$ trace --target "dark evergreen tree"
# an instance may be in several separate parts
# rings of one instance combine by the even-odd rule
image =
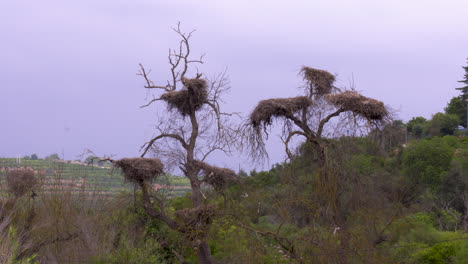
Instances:
[[[461,91],[462,94],[461,97],[462,100],[461,105],[463,105],[463,112],[462,116],[460,116],[461,121],[460,125],[464,126],[466,129],[468,126],[467,122],[468,100],[468,65],[463,67],[464,71],[465,71],[464,75],[464,79],[460,81],[459,82],[464,84],[465,86],[456,89]],[[459,111],[462,112],[461,108]]]
[[[465,70],[464,79],[458,82],[465,84],[464,85],[466,86],[458,88],[455,89],[460,90],[463,96],[463,99],[466,100],[468,99],[468,66],[464,66],[466,67],[461,67]],[[467,60],[468,62],[468,59]]]

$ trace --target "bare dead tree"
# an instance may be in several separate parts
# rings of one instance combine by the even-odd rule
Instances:
[[[284,144],[286,153],[289,159],[294,159],[295,153],[290,149],[294,139],[301,136],[305,143],[312,147],[319,168],[316,183],[318,196],[316,208],[317,214],[321,215],[334,222],[334,226],[341,228],[341,250],[347,250],[351,235],[347,230],[347,224],[340,197],[345,192],[344,184],[350,179],[339,169],[340,159],[331,159],[331,155],[336,155],[337,149],[330,149],[333,144],[332,138],[345,135],[364,135],[369,132],[371,128],[382,128],[390,118],[390,110],[380,101],[366,97],[354,90],[342,90],[334,86],[335,76],[326,71],[303,66],[300,74],[305,82],[303,95],[289,98],[275,98],[260,101],[243,125],[244,136],[243,145],[248,148],[253,160],[265,159],[267,155],[265,148],[265,142],[275,121],[281,125],[281,138]],[[292,257],[297,255],[292,246],[288,247],[283,247]],[[345,264],[345,255],[340,261]]]
[[[255,160],[267,158],[264,139],[268,138],[269,130],[275,120],[280,121],[282,129],[282,138],[287,156],[291,159],[294,155],[290,148],[291,142],[294,137],[301,136],[308,142],[316,146],[319,163],[324,165],[326,161],[326,150],[329,144],[328,138],[343,135],[350,132],[354,135],[364,134],[371,127],[380,127],[387,122],[390,115],[389,109],[380,101],[366,97],[354,90],[342,91],[334,86],[335,76],[326,71],[303,66],[300,73],[305,81],[304,88],[304,95],[290,98],[274,98],[260,101],[245,122],[243,127],[246,137],[243,144],[248,147],[252,156]]]
[[[221,110],[222,97],[229,89],[229,80],[225,71],[208,79],[203,79],[201,73],[195,72],[193,78],[186,77],[191,73],[191,65],[203,63],[203,55],[198,59],[191,59],[190,40],[194,31],[185,34],[182,30],[179,23],[173,30],[181,38],[178,49],[169,49],[168,61],[170,66],[170,78],[165,83],[157,84],[150,79],[150,72],[141,63],[138,75],[142,76],[145,82],[145,88],[155,90],[157,94],[142,107],[149,107],[156,103],[165,103],[168,110],[163,114],[158,115],[155,129],[157,133],[141,147],[142,158],[150,154],[162,160],[171,169],[178,168],[190,181],[192,192],[191,196],[192,208],[187,208],[170,216],[165,210],[164,201],[151,194],[152,190],[150,184],[145,180],[138,181],[138,185],[142,190],[146,213],[162,221],[171,228],[183,234],[196,250],[200,263],[212,263],[211,253],[208,244],[208,230],[217,210],[207,200],[201,188],[204,184],[213,186],[216,191],[221,191],[226,182],[233,180],[236,176],[232,170],[215,167],[206,163],[206,159],[214,152],[230,153],[236,140],[237,132],[230,120],[237,113],[226,113]],[[181,255],[177,253],[177,258],[181,259]]]

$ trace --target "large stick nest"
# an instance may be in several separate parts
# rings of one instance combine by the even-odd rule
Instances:
[[[10,193],[11,193],[16,197],[20,197],[30,191],[35,187],[38,182],[37,178],[34,171],[30,168],[13,168],[7,170],[6,175],[7,186]]]
[[[199,161],[194,161],[194,166],[200,170],[204,173],[204,177],[203,182],[207,183],[213,187],[217,191],[221,191],[231,183],[238,181],[238,177],[234,171],[230,169],[213,166],[209,165],[206,163]]]
[[[295,113],[301,110],[306,109],[313,103],[311,99],[305,96],[298,96],[300,97],[284,98],[280,98],[264,100],[260,101],[256,107],[250,115],[250,124],[254,129],[259,130],[262,126],[266,126],[271,124],[274,117],[286,117],[291,116]]]
[[[347,111],[351,111],[364,117],[369,120],[375,120],[380,121],[387,117],[389,113],[383,102],[370,98],[364,96],[354,91],[347,91],[340,93],[327,95],[326,98],[330,103]]]
[[[323,95],[331,93],[333,88],[333,84],[335,80],[335,76],[327,71],[316,69],[304,66],[301,70],[304,79],[309,83],[310,87],[310,93],[313,94]]]
[[[186,235],[189,239],[193,240],[201,238],[206,235],[212,222],[216,215],[216,207],[212,205],[204,205],[194,208],[188,208],[176,211],[175,214],[176,218],[181,225],[180,231]]]
[[[198,110],[206,103],[208,95],[207,84],[205,80],[196,78],[190,79],[183,78],[182,82],[185,87],[186,88],[179,91],[173,91],[167,92],[161,95],[160,99],[161,99],[167,102],[169,109],[175,109],[184,116],[195,112]]]
[[[145,181],[150,181],[163,173],[164,166],[160,160],[155,158],[125,158],[120,160],[114,161],[114,167],[121,169],[124,175],[126,180],[136,183],[141,183]]]

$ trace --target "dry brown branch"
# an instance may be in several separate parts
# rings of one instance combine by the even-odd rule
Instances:
[[[326,117],[320,121],[319,126],[317,130],[317,136],[320,137],[322,136],[322,134],[325,124],[329,122],[331,118],[338,116],[341,113],[345,111],[345,110],[341,108],[336,111],[330,114]]]
[[[281,236],[280,235],[279,233],[281,226],[277,229],[277,232],[265,231],[261,231],[253,228],[239,220],[238,221],[239,225],[243,228],[254,233],[265,237],[269,237],[273,239],[288,253],[291,258],[295,259],[300,263],[302,263],[302,259],[297,255],[294,244],[292,241],[285,237]]]
[[[170,91],[174,89],[172,85],[168,82],[166,85],[162,86],[154,85],[154,83],[150,80],[148,75],[151,71],[152,70],[146,71],[146,70],[142,64],[141,63],[139,64],[140,68],[137,74],[137,75],[141,76],[145,79],[146,85],[143,87],[150,89],[162,89],[166,91]]]
[[[146,154],[151,148],[154,145],[157,140],[164,138],[172,138],[180,142],[183,148],[187,148],[187,144],[183,138],[180,135],[176,134],[160,134],[152,139],[148,142],[143,145],[140,149],[141,150],[143,150],[141,157],[144,157]]]
[[[289,133],[286,139],[283,143],[285,144],[285,150],[287,154],[289,159],[292,159],[293,155],[289,148],[289,143],[293,136],[297,135],[301,135],[307,138],[307,136],[304,132],[295,130]]]

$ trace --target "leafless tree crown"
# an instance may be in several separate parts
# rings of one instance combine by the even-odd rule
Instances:
[[[198,254],[200,263],[211,263],[211,258],[206,236],[214,216],[215,206],[206,206],[206,196],[200,187],[204,184],[212,187],[220,193],[230,183],[236,180],[237,176],[232,170],[218,167],[207,164],[206,160],[210,154],[217,151],[229,154],[237,140],[238,132],[230,119],[239,114],[221,112],[222,97],[229,89],[229,79],[225,71],[211,78],[202,78],[202,74],[198,72],[191,78],[187,77],[190,65],[203,63],[203,55],[198,59],[191,59],[191,51],[189,41],[192,36],[193,31],[187,34],[183,32],[179,23],[174,30],[181,39],[178,50],[169,50],[168,58],[170,73],[170,77],[165,84],[157,84],[151,80],[149,75],[151,71],[145,69],[141,63],[138,75],[142,76],[145,82],[145,88],[160,91],[151,100],[141,107],[147,107],[161,101],[167,105],[168,111],[158,116],[155,128],[157,132],[152,138],[141,147],[142,158],[150,153],[161,159],[167,168],[178,168],[190,181],[192,192],[191,196],[192,207],[175,213],[175,218],[165,213],[164,201],[150,194],[151,188],[148,188],[147,179],[158,173],[153,170],[160,168],[148,159],[137,159],[127,160],[131,163],[138,162],[151,163],[150,169],[134,171],[132,166],[128,169],[130,180],[137,182],[142,190],[146,210],[148,214],[164,222],[173,229],[181,233],[191,241]],[[126,167],[116,164],[123,169]],[[121,164],[126,165],[128,161]]]
[[[294,136],[303,136],[307,142],[314,143],[324,159],[327,138],[335,136],[345,135],[350,132],[360,134],[366,133],[364,127],[380,127],[389,120],[390,110],[380,101],[366,97],[353,90],[344,91],[334,86],[335,76],[329,72],[304,66],[300,72],[305,82],[305,95],[291,98],[277,98],[260,101],[244,123],[243,127],[244,135],[243,145],[248,147],[249,152],[255,161],[267,158],[264,141],[268,138],[268,132],[274,119],[282,122],[282,139],[284,143],[286,153],[290,159],[293,155],[289,146]]]

